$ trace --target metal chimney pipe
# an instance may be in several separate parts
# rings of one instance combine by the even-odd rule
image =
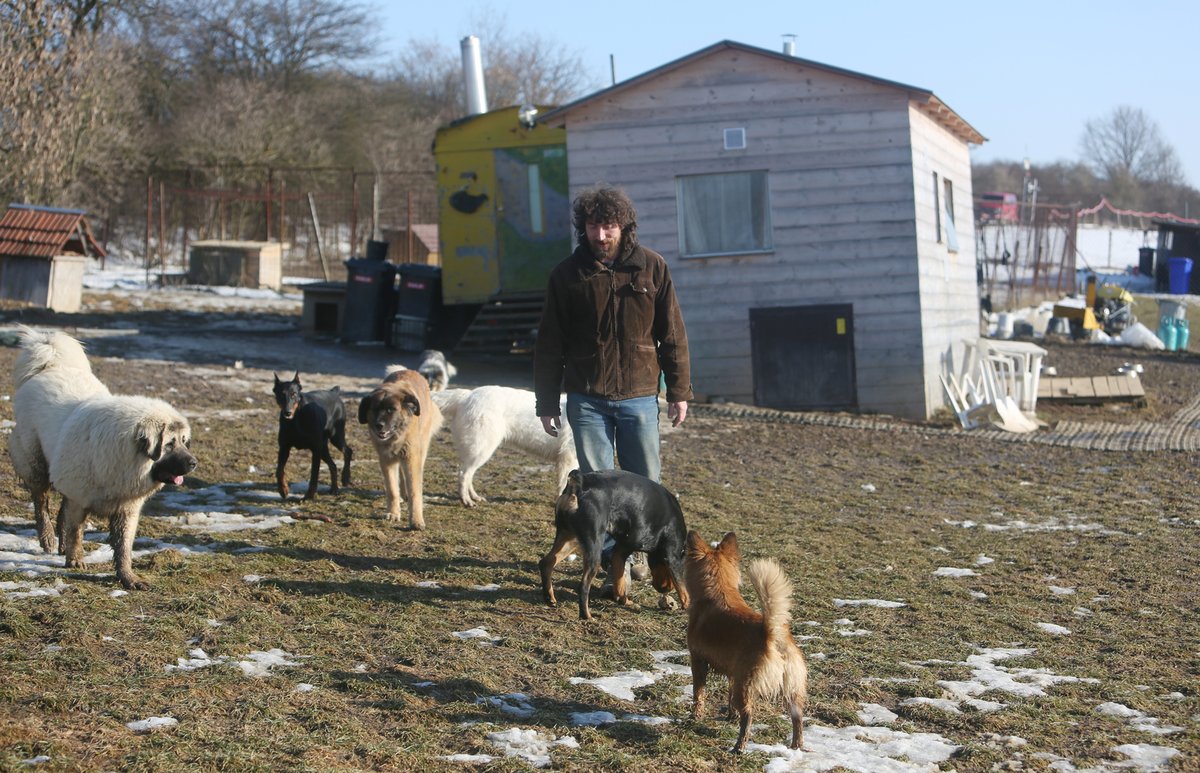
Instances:
[[[481,57],[480,42],[478,36],[470,35],[462,39],[461,45],[465,86],[466,115],[471,116],[487,112],[487,101]]]
[[[795,56],[795,42],[796,34],[784,34],[783,53],[788,56]]]

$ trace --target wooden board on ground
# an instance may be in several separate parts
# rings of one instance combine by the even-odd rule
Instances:
[[[1039,380],[1038,401],[1046,400],[1080,404],[1095,404],[1107,402],[1136,402],[1145,400],[1144,389],[1139,379],[1123,375],[1108,376],[1076,377],[1044,377]]]

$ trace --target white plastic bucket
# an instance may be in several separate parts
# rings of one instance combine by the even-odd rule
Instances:
[[[997,315],[997,320],[995,337],[1001,339],[1011,339],[1013,336],[1013,322],[1012,315],[1007,312],[1002,312]]]
[[[1187,307],[1185,303],[1171,300],[1161,299],[1158,301],[1160,314],[1160,318],[1184,319],[1186,316],[1186,311]]]

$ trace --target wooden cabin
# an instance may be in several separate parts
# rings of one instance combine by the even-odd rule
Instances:
[[[20,301],[66,313],[78,311],[81,307],[83,278],[88,257],[105,257],[105,251],[95,240],[84,211],[78,210],[15,204],[10,204],[0,223],[0,297]]]
[[[725,40],[547,113],[540,122],[566,130],[568,177],[572,196],[600,180],[624,188],[636,203],[640,241],[667,258],[684,312],[690,342],[694,387],[702,397],[794,410],[848,410],[926,419],[946,403],[939,375],[956,367],[966,339],[977,340],[979,331],[969,145],[984,142],[983,136],[928,90],[730,41]]]

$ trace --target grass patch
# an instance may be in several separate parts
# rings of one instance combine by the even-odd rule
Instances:
[[[114,391],[149,391],[194,415],[198,469],[189,491],[225,486],[233,499],[216,509],[247,514],[277,507],[325,517],[261,531],[210,534],[184,529],[160,496],[149,502],[138,544],[178,546],[134,562],[152,590],[118,596],[109,565],[34,579],[10,573],[0,579],[49,586],[57,576],[70,586],[54,597],[0,596],[0,769],[46,754],[44,769],[267,770],[457,769],[447,754],[494,754],[489,770],[528,769],[518,758],[506,758],[487,736],[515,727],[578,743],[548,747],[553,766],[567,770],[762,770],[768,754],[728,755],[737,727],[724,718],[723,679],[715,678],[708,717],[692,721],[683,690],[691,680],[658,672],[657,652],[685,649],[686,614],[658,611],[648,583],[635,585],[636,611],[593,600],[594,622],[577,620],[578,562],[556,573],[561,607],[542,606],[536,562],[553,541],[551,470],[502,451],[476,478],[488,502],[470,510],[457,503],[453,453],[445,433],[435,441],[426,478],[428,532],[407,532],[381,520],[382,481],[365,436],[353,426],[354,483],[338,496],[283,503],[253,493],[272,490],[276,431],[268,371],[240,371],[237,378],[263,384],[260,395],[212,381],[163,383],[106,362],[102,376]],[[967,434],[873,431],[707,417],[696,411],[681,430],[665,435],[664,482],[680,494],[688,524],[711,540],[736,530],[745,558],[778,558],[796,586],[793,628],[811,664],[809,745],[821,749],[823,735],[858,725],[863,703],[894,711],[893,733],[935,733],[960,750],[939,765],[944,770],[1043,769],[1056,757],[1082,768],[1122,760],[1119,744],[1154,744],[1180,751],[1170,770],[1187,770],[1200,753],[1196,683],[1198,523],[1193,497],[1196,454],[1117,454],[980,440]],[[2,534],[30,529],[27,497],[7,463],[0,464]],[[657,674],[628,701],[572,679],[601,679],[626,670]],[[789,732],[775,707],[760,707],[752,742],[779,744]],[[1183,731],[1161,736],[1096,708],[1115,702]],[[917,699],[953,699],[955,683],[991,684],[972,697],[1004,706],[984,711],[956,698],[954,712]],[[136,735],[125,724],[152,716],[175,717],[173,729]],[[576,713],[609,712],[620,721],[596,726],[572,725]],[[275,651],[288,663],[248,677],[254,659]],[[308,459],[294,453],[289,477],[303,482]],[[213,662],[190,670],[178,668],[199,650]],[[1022,695],[1002,689],[1004,675],[1031,689]],[[888,608],[836,602],[902,601]],[[669,724],[638,722],[627,715],[668,718]],[[0,370],[11,370],[13,350],[3,349]],[[972,571],[967,576],[936,576],[940,568]],[[11,419],[11,402],[0,402],[0,419]],[[1014,653],[1000,660],[981,654],[1003,649]],[[486,639],[455,636],[480,627]]]

